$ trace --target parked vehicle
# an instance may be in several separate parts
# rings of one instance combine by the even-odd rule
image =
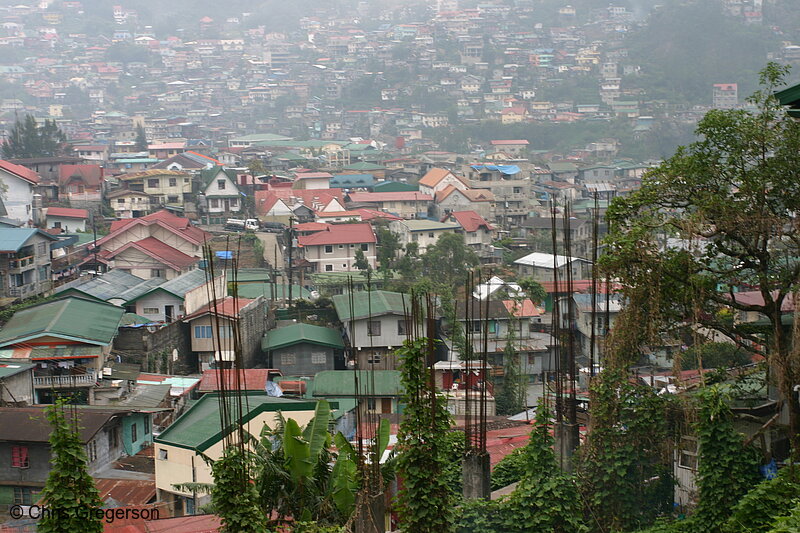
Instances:
[[[283,233],[286,229],[285,224],[278,222],[263,222],[262,225],[262,230],[266,232],[273,233]]]
[[[255,231],[259,229],[259,221],[256,219],[231,219],[226,219],[225,229],[231,231]]]

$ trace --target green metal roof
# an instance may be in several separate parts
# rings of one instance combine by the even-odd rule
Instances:
[[[257,281],[268,282],[272,279],[270,272],[270,269],[262,268],[241,268],[236,272],[228,272],[228,280],[232,283],[235,279],[237,283],[253,282]]]
[[[419,190],[419,186],[411,184],[399,182],[387,181],[376,184],[374,188],[374,192],[411,192]]]
[[[200,451],[204,451],[223,438],[220,419],[220,403],[225,400],[231,413],[236,412],[235,398],[230,395],[222,401],[218,394],[205,394],[171,425],[155,439],[155,442]],[[291,418],[291,411],[314,411],[317,401],[287,399],[269,396],[264,392],[248,392],[242,394],[243,422],[247,422],[264,412],[283,412],[286,418]],[[251,428],[256,437],[262,428]]]
[[[263,134],[252,134],[234,138],[230,138],[230,142],[251,142],[276,141],[291,140],[291,138],[289,137],[273,134],[265,133],[267,134],[261,133]]]
[[[375,397],[402,396],[404,392],[401,382],[401,371],[393,370],[360,370],[356,371],[338,370],[319,371],[315,376],[313,393],[314,397],[355,397],[355,380],[358,379],[359,389],[371,391],[366,395]]]
[[[4,363],[0,365],[0,379],[13,376],[20,373],[27,371],[37,366],[33,364],[19,363]]]
[[[163,291],[173,295],[179,299],[183,299],[187,292],[199,287],[205,283],[207,274],[205,270],[200,269],[196,269],[183,274],[177,277],[167,281],[163,281],[156,286],[149,289],[135,296],[131,294],[126,294],[126,303],[130,304],[132,302],[157,291]]]
[[[340,321],[345,322],[351,319],[357,319],[388,314],[406,315],[410,313],[410,297],[401,293],[379,290],[375,291],[364,291],[352,293],[352,304],[353,312],[351,317],[350,300],[350,294],[337,295],[333,297],[333,302]]]
[[[114,269],[102,275],[91,278],[84,278],[73,281],[56,288],[56,294],[74,294],[85,295],[101,301],[106,301],[116,298],[124,298],[122,295],[127,291],[148,281],[133,275],[126,271],[118,269]]]
[[[289,289],[287,284],[275,284],[275,295],[273,295],[273,284],[269,283],[247,283],[238,285],[236,290],[239,297],[254,299],[262,295],[267,299],[281,299],[288,298]],[[306,299],[310,298],[311,294],[308,290],[298,285],[292,285],[292,297]]]
[[[110,304],[72,297],[47,302],[18,311],[0,331],[0,348],[48,335],[83,342],[88,344],[105,345],[110,344],[116,334],[124,309]]]
[[[345,347],[344,346],[340,332],[334,329],[309,324],[299,323],[274,329],[266,332],[262,340],[262,350],[267,351],[302,343],[306,343],[341,349]]]

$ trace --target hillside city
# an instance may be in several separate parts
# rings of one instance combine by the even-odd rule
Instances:
[[[0,7],[0,532],[434,532],[800,532],[796,456],[800,442],[800,360],[794,341],[798,291],[800,104],[800,15],[784,0],[574,1],[536,0],[250,3],[44,0]],[[102,520],[84,520],[79,510],[98,510]]]

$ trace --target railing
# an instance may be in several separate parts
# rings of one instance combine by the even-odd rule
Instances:
[[[69,375],[39,376],[33,376],[34,387],[52,387],[56,388],[93,386],[97,382],[94,372],[90,372],[85,374]]]
[[[32,283],[20,286],[12,287],[8,287],[7,292],[8,296],[13,297],[27,297],[36,295],[50,290],[51,286],[51,282],[47,281],[45,282]]]
[[[34,264],[34,256],[28,256],[23,258],[11,259],[9,261],[9,269],[17,269],[26,267]]]

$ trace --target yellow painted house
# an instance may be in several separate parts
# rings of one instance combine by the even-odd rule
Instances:
[[[193,482],[202,483],[213,483],[211,468],[204,460],[201,454],[214,460],[222,457],[224,433],[221,428],[220,415],[220,396],[216,394],[206,394],[194,404],[170,426],[155,438],[154,446],[157,501],[166,503],[174,516],[194,514],[200,506],[210,503],[210,495],[197,494],[177,489],[174,485]],[[264,425],[274,427],[281,413],[285,419],[292,418],[302,427],[313,418],[317,402],[313,400],[298,400],[269,396],[264,392],[249,392],[242,395],[242,424],[245,431],[258,439]],[[232,397],[226,397],[224,401],[228,403],[228,412],[238,412]]]

